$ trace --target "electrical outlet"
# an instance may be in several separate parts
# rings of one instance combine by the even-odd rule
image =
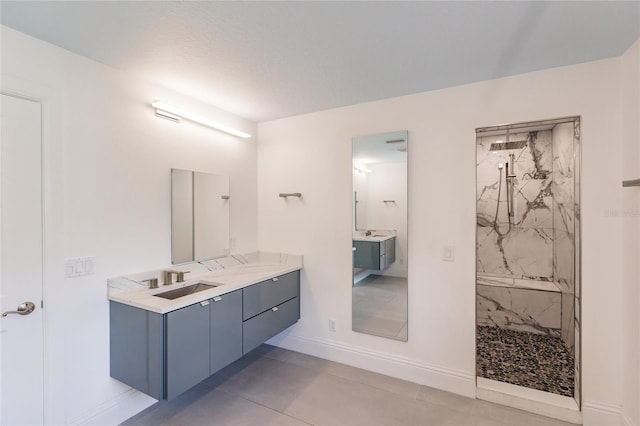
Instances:
[[[455,260],[455,246],[443,246],[442,259],[445,261],[454,262]]]
[[[336,332],[336,321],[333,319],[329,319],[329,331],[332,332]]]

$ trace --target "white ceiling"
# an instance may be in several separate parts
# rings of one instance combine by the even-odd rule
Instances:
[[[121,69],[252,120],[261,121],[539,70],[621,55],[640,36],[640,2],[539,2],[522,1],[516,2],[271,2],[75,1],[17,2],[4,0],[0,3],[2,24],[114,67]]]

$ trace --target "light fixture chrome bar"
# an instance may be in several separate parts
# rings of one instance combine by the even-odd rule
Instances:
[[[158,117],[166,119],[174,122],[179,123],[181,122],[181,117],[177,115],[169,113],[169,112],[163,110],[157,109],[155,115]]]
[[[633,180],[626,180],[622,182],[623,187],[640,187],[640,179],[637,179]]]
[[[221,124],[209,119],[180,108],[158,101],[154,101],[152,105],[156,110],[156,115],[160,115],[164,118],[169,118],[166,113],[192,121],[238,137],[245,138],[251,137],[251,135],[249,134],[225,125]]]
[[[287,198],[285,197],[298,197],[298,198],[302,197],[302,194],[298,192],[296,193],[281,193],[280,192],[279,197]]]

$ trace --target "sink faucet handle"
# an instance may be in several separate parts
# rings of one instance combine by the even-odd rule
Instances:
[[[158,288],[158,278],[150,278],[140,281],[143,283],[147,282],[149,283],[149,287],[150,289],[154,289]]]
[[[164,270],[163,273],[164,285],[169,285],[173,283],[172,278],[175,273],[176,276],[176,283],[179,283],[184,282],[184,274],[189,272],[191,271]]]
[[[177,271],[176,274],[176,282],[179,283],[184,282],[184,276],[185,274],[191,272],[189,271]]]

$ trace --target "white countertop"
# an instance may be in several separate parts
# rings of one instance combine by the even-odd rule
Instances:
[[[169,312],[227,293],[234,291],[283,274],[302,269],[302,256],[266,253],[256,253],[252,255],[232,256],[219,260],[215,263],[222,265],[218,270],[194,273],[190,274],[185,282],[168,285],[161,285],[156,289],[150,289],[140,282],[141,278],[119,277],[108,280],[108,299],[114,301],[162,314]],[[170,300],[153,295],[193,284],[197,282],[212,283],[218,287]],[[232,257],[232,261],[221,261]],[[139,277],[146,274],[134,274]],[[203,263],[197,262],[191,266]],[[177,269],[172,267],[165,269]]]
[[[375,234],[371,236],[365,236],[359,235],[352,238],[354,241],[375,242],[380,242],[388,240],[397,236],[393,235],[375,235]]]

